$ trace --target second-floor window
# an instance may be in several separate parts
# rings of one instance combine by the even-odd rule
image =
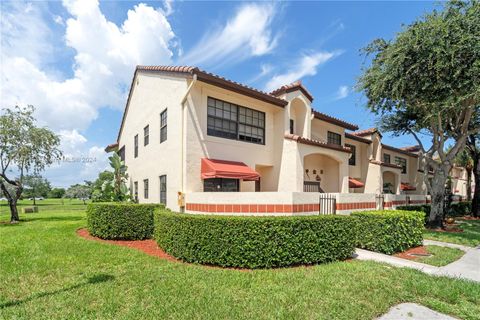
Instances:
[[[402,167],[401,173],[404,174],[408,173],[407,172],[407,162],[405,158],[397,157],[395,157],[395,163],[398,165]]]
[[[289,124],[290,126],[289,131],[290,129],[290,134],[293,134],[294,132],[294,120],[292,119],[291,118]]]
[[[386,163],[390,164],[391,162],[391,158],[389,154],[384,154],[383,157],[383,162]]]
[[[167,109],[165,109],[160,115],[160,143],[161,143],[167,140]]]
[[[138,135],[139,134],[135,135],[134,140],[134,158],[138,157]]]
[[[349,165],[355,166],[356,164],[356,147],[354,145],[346,144],[344,145],[349,148],[351,148],[350,149],[352,153],[351,157],[349,159]]]
[[[149,125],[147,125],[144,129],[144,146],[147,146],[149,143]]]
[[[331,144],[341,145],[341,135],[333,132],[328,131],[327,134],[327,141],[330,145]]]
[[[265,144],[265,113],[219,100],[209,97],[208,102],[207,135],[214,136],[243,141],[259,144]]]
[[[143,180],[144,186],[144,199],[148,199],[149,195],[149,181],[150,180],[147,179]]]

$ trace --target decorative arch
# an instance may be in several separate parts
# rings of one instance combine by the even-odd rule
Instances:
[[[308,103],[302,96],[298,96],[291,100],[288,106],[289,122],[290,127],[290,121],[293,120],[293,134],[304,137],[308,137],[308,121],[310,121],[308,116],[310,113],[310,108]]]

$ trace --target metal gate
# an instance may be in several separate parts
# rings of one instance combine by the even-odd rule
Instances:
[[[382,194],[377,194],[376,197],[376,206],[377,210],[384,210],[385,200],[385,196]]]
[[[321,194],[319,197],[319,214],[321,215],[332,214],[336,214],[336,197],[332,195],[326,194]]]

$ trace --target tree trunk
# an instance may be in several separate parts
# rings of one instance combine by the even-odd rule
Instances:
[[[11,215],[10,223],[17,223],[20,221],[17,206],[17,200],[13,199],[8,199],[9,207],[10,207]]]
[[[478,159],[474,159],[474,163],[473,174],[475,182],[474,197],[473,195],[472,206],[472,216],[476,217],[480,217],[480,157],[476,158]]]
[[[443,228],[444,209],[445,193],[445,184],[446,184],[448,168],[442,166],[436,170],[435,170],[431,185],[431,210],[428,221],[427,226],[430,228]]]

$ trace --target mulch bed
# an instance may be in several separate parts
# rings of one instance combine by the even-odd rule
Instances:
[[[430,254],[427,251],[425,246],[420,246],[418,247],[413,248],[406,250],[406,251],[395,254],[394,256],[397,257],[410,260],[415,260],[420,257],[411,255],[411,254],[428,255]]]
[[[77,230],[77,235],[85,239],[108,243],[116,245],[123,246],[136,249],[145,253],[151,256],[153,256],[170,261],[175,262],[181,262],[181,261],[169,255],[162,250],[155,241],[151,239],[130,241],[128,240],[106,240],[90,235],[86,228],[82,228]]]
[[[461,218],[464,220],[480,220],[480,217],[464,216],[466,217]]]

